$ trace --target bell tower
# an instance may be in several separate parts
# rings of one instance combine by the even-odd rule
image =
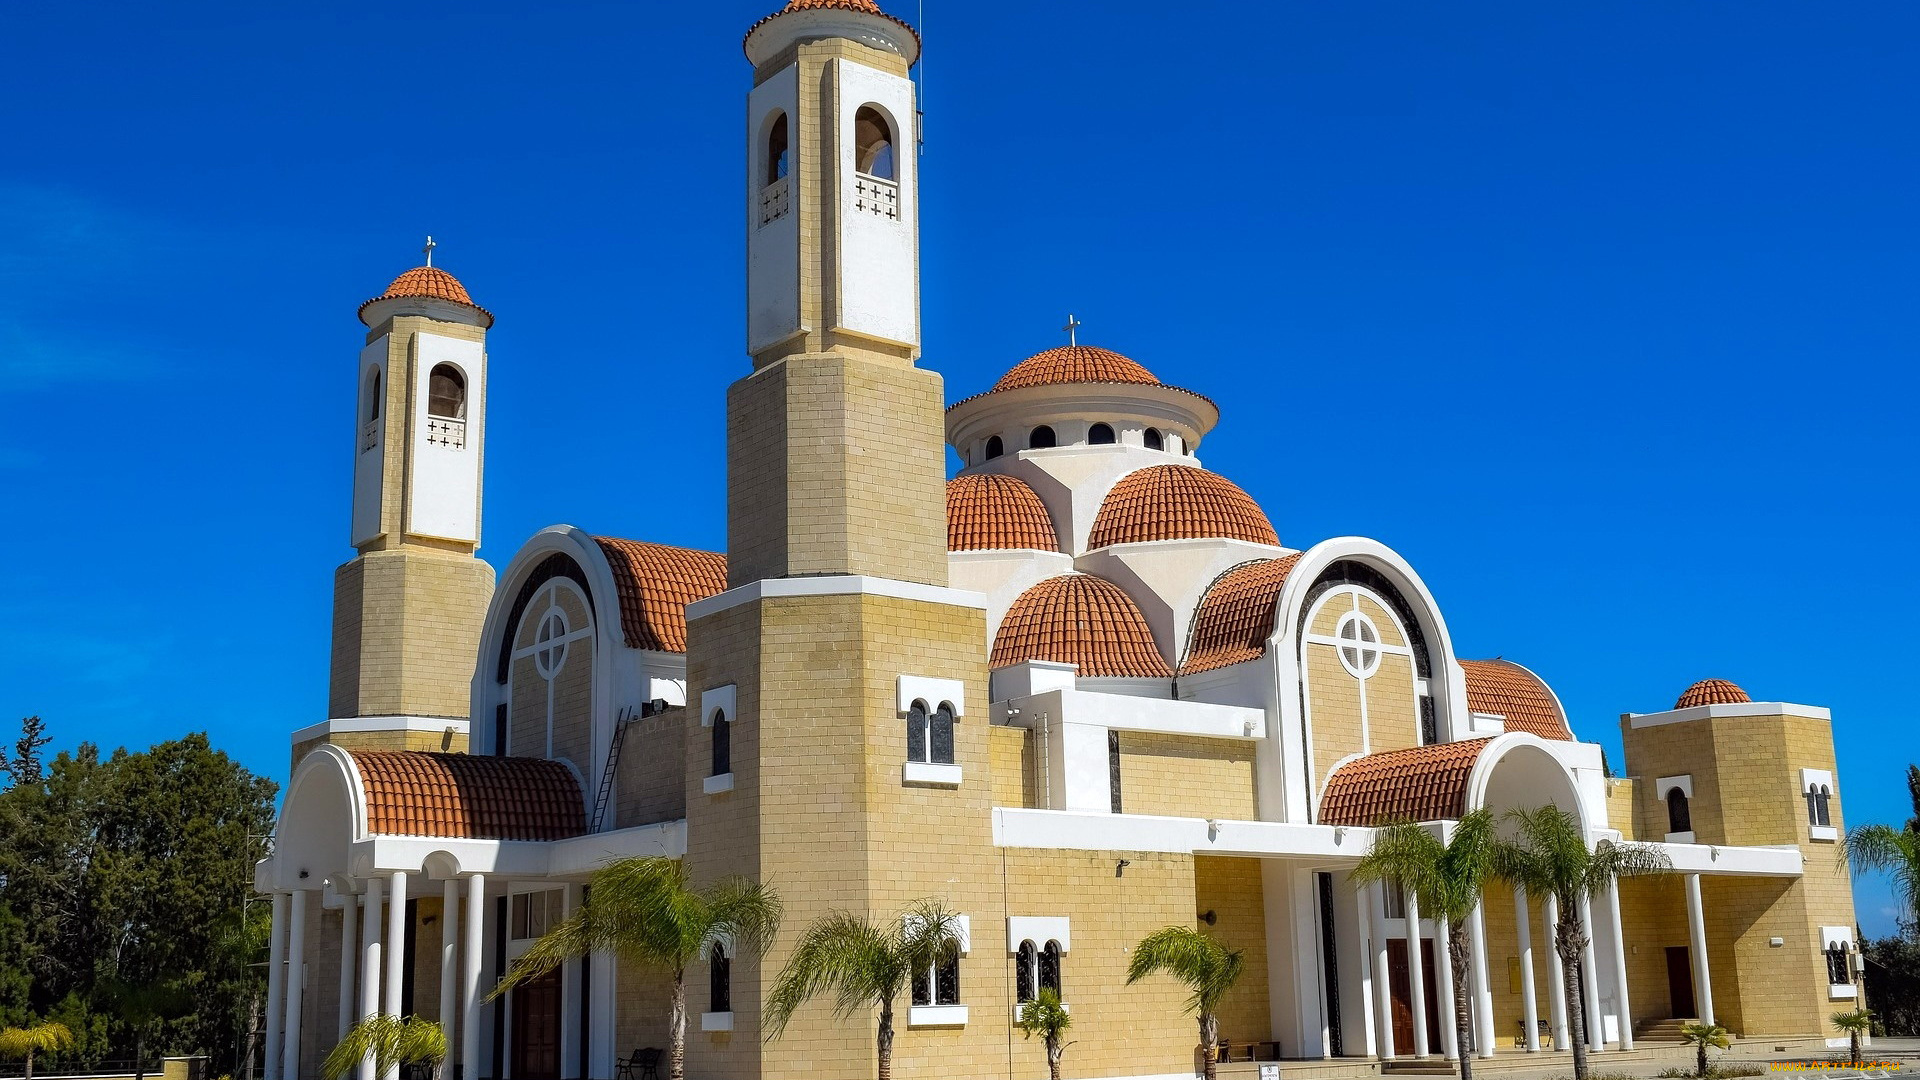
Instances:
[[[398,717],[397,732],[417,729],[433,738],[404,740],[406,748],[464,750],[475,655],[495,575],[478,557],[487,375],[486,333],[494,321],[454,276],[432,265],[433,241],[428,238],[425,265],[407,271],[358,311],[368,330],[359,358],[352,433],[354,472],[350,541],[359,553],[336,571],[330,713],[333,722]],[[350,729],[368,733],[381,725],[360,722]],[[451,725],[459,737],[440,738]]]

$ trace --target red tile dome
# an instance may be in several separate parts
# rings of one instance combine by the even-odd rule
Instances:
[[[368,832],[389,835],[551,842],[587,832],[580,783],[566,764],[557,760],[407,751],[348,750],[364,788]]]
[[[623,634],[628,647],[650,651],[681,653],[687,652],[686,606],[727,590],[728,564],[724,554],[596,535],[593,539],[607,558],[618,591]]]
[[[1681,695],[1674,706],[1676,710],[1705,705],[1749,703],[1751,699],[1743,689],[1730,681],[1719,679],[1708,679],[1695,683]]]
[[[1368,755],[1343,764],[1329,778],[1321,799],[1318,823],[1370,827],[1397,821],[1459,820],[1467,809],[1467,786],[1473,769],[1491,739],[1480,739],[1422,746]]]
[[[1000,667],[1036,660],[1077,665],[1078,677],[1171,677],[1172,671],[1157,649],[1151,628],[1133,600],[1113,582],[1086,574],[1071,574],[1042,581],[1025,592],[1012,604],[996,636],[989,666]]]
[[[408,298],[425,298],[442,300],[475,308],[485,316],[488,326],[492,321],[491,314],[474,302],[464,285],[450,273],[437,267],[423,266],[408,270],[395,279],[380,296],[370,299],[361,305],[360,312],[364,315],[366,308],[381,301]]]
[[[1180,669],[1183,676],[1230,666],[1260,657],[1266,653],[1268,640],[1273,634],[1278,597],[1291,572],[1303,556],[1298,552],[1281,558],[1253,561],[1230,569],[1215,579],[1197,607],[1186,656]]]
[[[947,487],[948,548],[952,551],[1007,549],[1059,550],[1058,536],[1047,508],[1030,486],[1016,477],[994,474],[971,474],[952,478]]]
[[[804,10],[829,9],[851,10],[874,14],[885,14],[874,0],[789,0],[782,12],[790,12]]]
[[[1160,380],[1136,361],[1111,350],[1075,344],[1047,350],[1026,359],[1002,376],[991,390],[996,392],[1036,386],[1078,383],[1124,383],[1161,385]]]
[[[1263,511],[1244,491],[1223,476],[1190,466],[1164,465],[1138,470],[1122,478],[1106,496],[1088,539],[1089,551],[1117,544],[1195,538],[1222,538],[1278,546],[1279,538]]]
[[[1505,732],[1529,732],[1544,739],[1572,741],[1573,735],[1556,697],[1540,678],[1523,666],[1503,660],[1461,660],[1470,711],[1505,717]]]

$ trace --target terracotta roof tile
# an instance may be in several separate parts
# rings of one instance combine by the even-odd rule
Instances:
[[[1034,386],[1076,383],[1127,383],[1161,385],[1160,380],[1136,361],[1111,350],[1075,344],[1047,350],[1026,359],[1002,376],[991,389],[995,392]]]
[[[1730,681],[1719,679],[1707,679],[1694,684],[1681,695],[1674,706],[1675,710],[1704,705],[1749,703],[1751,699],[1743,689]]]
[[[687,648],[686,606],[727,589],[727,561],[723,554],[609,537],[594,537],[609,561],[618,591],[622,627],[628,647],[658,652],[685,653]]]
[[[1277,559],[1261,560],[1236,566],[1214,579],[1196,610],[1187,653],[1180,670],[1183,676],[1230,666],[1263,656],[1273,632],[1279,595],[1290,573],[1303,556],[1299,552]]]
[[[1220,475],[1185,465],[1164,465],[1141,469],[1122,478],[1106,496],[1087,543],[1090,550],[1126,543],[1194,538],[1225,538],[1277,546],[1280,540],[1263,511],[1242,489]]]
[[[884,11],[875,0],[788,0],[787,4],[779,11],[762,18],[750,27],[747,36],[751,37],[754,31],[782,15],[800,11],[821,10],[843,10],[879,16],[899,25],[912,35],[915,41],[919,41],[918,32],[906,21]]]
[[[995,638],[990,665],[1000,667],[1034,660],[1078,664],[1078,677],[1170,677],[1171,670],[1156,647],[1151,628],[1131,598],[1113,582],[1086,574],[1071,574],[1042,581],[1023,593],[1011,606]]]
[[[1505,716],[1505,730],[1528,732],[1545,739],[1571,741],[1573,737],[1567,721],[1550,689],[1533,673],[1522,666],[1501,660],[1461,660],[1465,674],[1469,708],[1475,712]]]
[[[1424,746],[1370,755],[1348,762],[1333,773],[1322,797],[1319,823],[1373,827],[1395,820],[1429,821],[1458,819],[1464,814],[1467,783],[1474,764],[1490,738]]]
[[[350,753],[364,782],[369,830],[376,834],[458,838],[542,841],[562,839],[587,832],[582,793],[573,774],[562,762],[538,759],[419,752],[354,750]]]
[[[363,314],[367,307],[382,300],[413,297],[439,299],[476,308],[485,316],[489,325],[493,319],[492,314],[474,302],[464,285],[447,271],[436,267],[417,267],[404,272],[392,282],[380,296],[365,301],[359,309]]]
[[[984,473],[958,476],[947,483],[948,546],[950,551],[1010,549],[1060,550],[1057,533],[1046,506],[1028,484],[1016,477]]]

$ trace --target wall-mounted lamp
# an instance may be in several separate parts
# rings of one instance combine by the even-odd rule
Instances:
[[[298,873],[299,879],[306,880],[309,876],[309,871],[305,869],[301,869]]]
[[[1209,926],[1215,925],[1218,918],[1217,914],[1214,910],[1210,909],[1200,915],[1200,920]]]
[[[1122,877],[1124,873],[1125,868],[1132,864],[1128,859],[1120,859],[1116,865],[1116,878]]]

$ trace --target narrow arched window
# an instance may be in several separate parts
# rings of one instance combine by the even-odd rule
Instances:
[[[895,141],[891,126],[885,116],[872,106],[863,106],[856,112],[855,127],[856,170],[860,173],[880,179],[896,180]]]
[[[1021,942],[1018,949],[1016,967],[1016,1001],[1023,1003],[1035,999],[1037,989],[1038,951],[1033,941],[1026,940]]]
[[[1114,429],[1107,423],[1094,423],[1089,430],[1089,443],[1095,445],[1103,445],[1114,444],[1116,440]]]
[[[1164,450],[1164,438],[1159,429],[1150,427],[1144,430],[1143,441],[1145,448],[1157,451]]]
[[[1056,437],[1053,429],[1045,424],[1032,429],[1029,438],[1029,447],[1034,449],[1045,448],[1051,448],[1056,446]]]
[[[718,1013],[731,1013],[730,959],[721,943],[715,943],[711,948],[709,957],[710,993],[709,1012]]]
[[[790,164],[790,143],[788,118],[784,112],[776,115],[769,134],[768,141],[764,184],[769,186],[788,176]]]
[[[450,364],[440,364],[432,369],[429,380],[428,393],[428,411],[431,416],[449,419],[465,419],[467,407],[467,385],[465,377],[458,368]]]
[[[712,725],[712,765],[710,776],[720,776],[731,773],[731,742],[730,735],[731,727],[724,710],[717,710],[714,715]]]
[[[379,369],[375,368],[370,372],[366,396],[366,420],[371,421],[378,420],[381,414],[383,381]]]
[[[951,704],[944,702],[932,713],[929,722],[929,762],[950,765],[955,763],[954,728],[954,712]]]
[[[1669,832],[1691,832],[1690,810],[1689,801],[1684,791],[1677,786],[1668,791],[1666,798],[1669,820]]]
[[[1830,803],[1831,795],[1830,788],[1824,784],[1818,786],[1814,795],[1815,815],[1816,819],[1814,824],[1821,827],[1830,827],[1832,823],[1830,813]]]
[[[1001,437],[997,435],[989,438],[986,444],[985,457],[988,461],[1004,455],[1004,443]]]
[[[1057,995],[1062,994],[1061,981],[1061,959],[1062,951],[1059,942],[1050,940],[1039,954],[1037,968],[1039,989],[1051,990]]]
[[[907,761],[924,763],[928,761],[929,735],[928,731],[930,715],[926,702],[916,699],[909,708],[907,720]]]

